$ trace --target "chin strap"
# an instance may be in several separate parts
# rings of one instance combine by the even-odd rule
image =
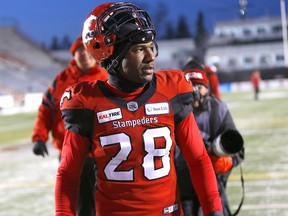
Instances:
[[[129,41],[127,44],[117,57],[114,59],[112,59],[111,64],[109,64],[106,68],[107,71],[112,74],[116,74],[119,73],[119,70],[121,66],[121,64],[127,52],[130,48],[132,45],[131,41],[130,43]]]
[[[118,69],[116,72],[116,69],[119,64],[118,60],[116,59],[114,60],[113,60],[111,64],[106,68],[110,75],[111,74],[117,74],[117,71],[119,71]]]

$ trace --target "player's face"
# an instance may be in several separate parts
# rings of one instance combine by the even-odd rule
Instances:
[[[122,62],[122,67],[120,70],[120,74],[125,78],[130,81],[134,83],[146,83],[151,81],[153,76],[155,64],[155,47],[153,42],[148,42],[150,43],[144,43],[133,45],[128,51],[125,57]]]
[[[94,67],[96,63],[95,59],[85,50],[84,46],[80,46],[75,52],[74,57],[76,64],[81,71],[81,72],[85,74],[90,72],[92,67]]]

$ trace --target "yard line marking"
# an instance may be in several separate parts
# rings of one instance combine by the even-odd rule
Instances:
[[[276,186],[280,186],[287,185],[288,187],[288,180],[258,180],[256,181],[245,181],[245,187],[259,187]],[[231,180],[233,181],[228,181],[228,186],[231,187],[238,187],[240,183],[240,181],[239,181]]]
[[[245,197],[248,198],[253,198],[267,196],[271,197],[272,196],[277,195],[277,197],[283,196],[287,196],[288,195],[288,191],[280,191],[280,189],[278,190],[264,190],[260,192],[252,192],[250,191],[245,194]]]
[[[249,129],[249,130],[244,128],[242,129],[241,130],[242,134],[247,136],[256,135],[261,135],[259,134],[264,135],[275,134],[275,130],[277,130],[277,134],[285,134],[286,136],[288,128],[286,127],[287,128],[280,127],[282,128],[265,128],[253,129]],[[273,120],[272,118],[271,121]]]
[[[55,186],[55,182],[53,181],[47,181],[45,182],[26,182],[16,183],[12,183],[0,184],[0,189],[21,188],[27,188],[25,187],[29,188],[34,187],[32,188],[41,187],[53,187]]]
[[[280,172],[266,172],[264,173],[255,173],[243,174],[244,178],[244,180],[266,180],[270,179],[271,180],[288,179],[288,173]],[[229,180],[236,180],[240,179],[240,174],[231,174],[231,177],[230,175]]]
[[[288,204],[271,203],[269,204],[262,204],[250,205],[246,205],[246,204],[242,206],[241,210],[254,210],[269,209],[267,210],[276,209],[288,209]],[[232,205],[233,210],[234,209],[238,208],[238,205]]]

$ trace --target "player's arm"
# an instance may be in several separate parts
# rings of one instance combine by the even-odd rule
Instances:
[[[215,174],[210,160],[208,155],[206,151],[198,128],[196,122],[192,113],[191,113],[177,125],[176,130],[176,138],[179,145],[184,158],[188,166],[191,177],[192,182],[197,194],[204,213],[204,215],[215,216],[222,216],[222,206],[221,201],[218,190]]]
[[[50,85],[46,92],[43,96],[41,105],[39,107],[34,126],[32,134],[33,150],[34,154],[43,156],[48,155],[48,150],[46,146],[46,142],[47,142],[49,136],[49,132],[52,128],[54,117],[56,111],[55,102],[55,97],[54,93],[55,88],[51,86]],[[56,83],[56,78],[53,83],[53,84]]]
[[[69,215],[76,215],[77,204],[81,172],[84,161],[88,154],[91,146],[91,138],[93,130],[94,116],[94,111],[85,108],[85,99],[81,97],[83,89],[80,84],[78,89],[76,85],[72,85],[63,94],[60,103],[62,113],[62,117],[67,131],[64,139],[60,164],[57,173],[55,191],[55,204],[56,216]]]
[[[55,216],[61,216],[76,215],[78,197],[79,195],[80,176],[81,174],[84,161],[89,151],[89,147],[90,143],[89,139],[85,137],[70,131],[67,131],[65,137],[62,150],[61,161],[57,171],[55,190]]]
[[[41,105],[39,107],[36,118],[32,134],[32,141],[33,143],[40,140],[41,141],[46,142],[48,139],[48,134],[52,127],[53,119],[54,107],[52,102],[53,98],[52,87],[49,87],[46,92],[43,96]]]

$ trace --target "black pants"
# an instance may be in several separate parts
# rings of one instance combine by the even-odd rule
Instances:
[[[258,100],[259,96],[258,97],[260,90],[258,87],[255,87],[254,90],[254,100]]]
[[[78,207],[77,214],[79,216],[95,216],[95,201],[94,194],[96,178],[95,175],[96,175],[95,168],[95,163],[93,158],[86,158],[82,172],[81,177],[79,193]]]

